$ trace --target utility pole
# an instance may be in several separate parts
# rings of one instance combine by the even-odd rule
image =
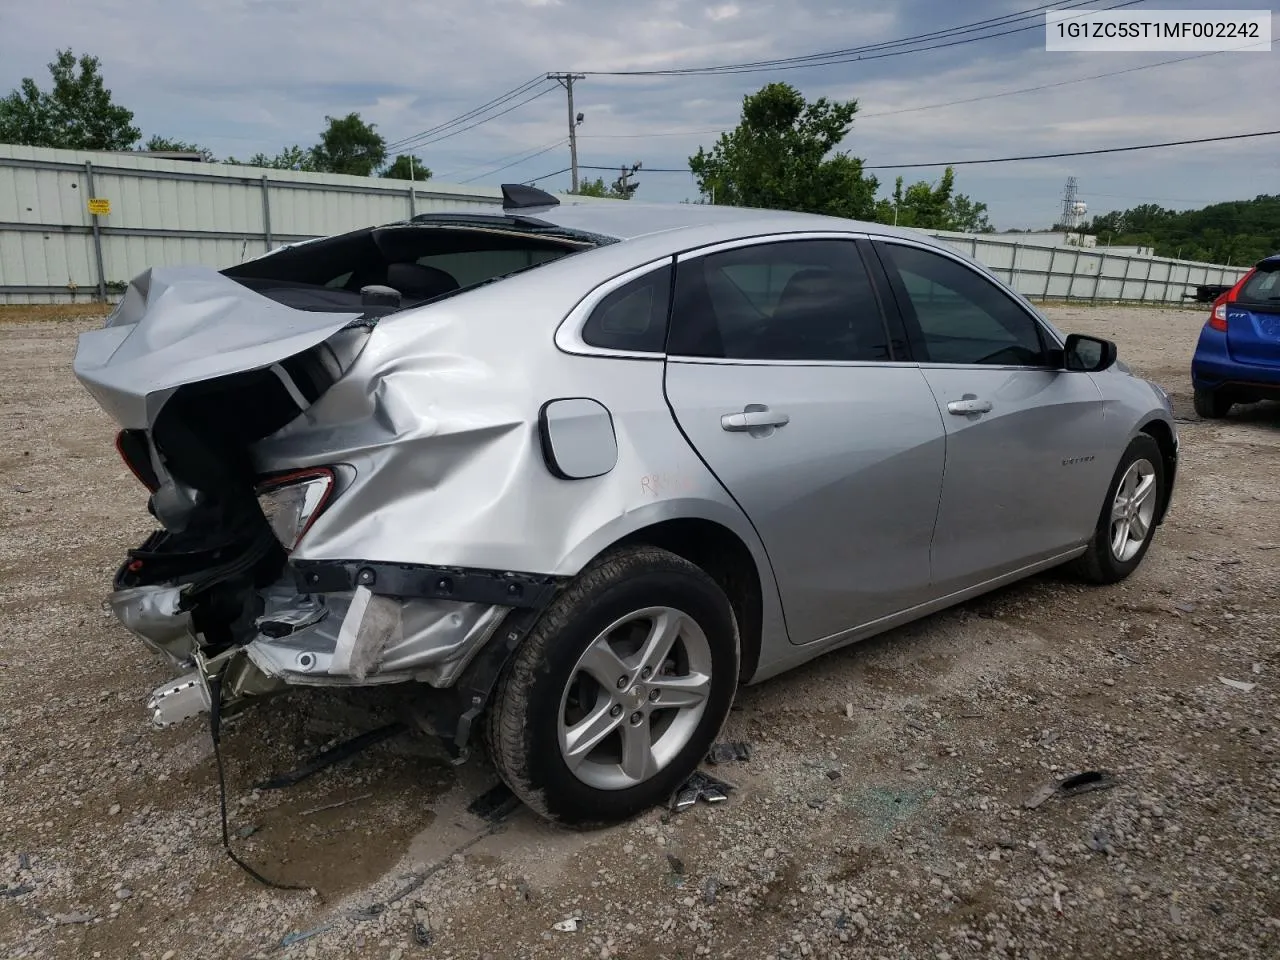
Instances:
[[[566,88],[567,95],[571,168],[571,192],[577,193],[579,186],[578,164],[576,142],[576,127],[583,121],[584,117],[582,113],[575,113],[573,98],[573,84],[575,80],[584,79],[585,74],[561,73],[547,73],[547,79],[556,81]]]
[[[628,168],[625,164],[621,166],[619,178],[614,182],[613,187],[622,199],[629,199],[639,185],[629,183],[629,178],[642,168],[642,163],[638,161]]]

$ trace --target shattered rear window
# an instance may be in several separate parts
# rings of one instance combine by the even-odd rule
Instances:
[[[269,298],[299,309],[313,311],[346,311],[362,309],[361,288],[373,285],[391,287],[400,293],[404,308],[447,297],[601,244],[606,238],[586,236],[515,219],[508,223],[501,218],[474,218],[466,222],[411,223],[370,228],[281,250],[221,271],[227,276]]]

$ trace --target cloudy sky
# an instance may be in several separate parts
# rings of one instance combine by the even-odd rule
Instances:
[[[908,38],[1038,7],[1034,0],[450,0],[381,3],[327,0],[58,0],[0,4],[0,92],[30,75],[46,86],[47,64],[58,47],[97,55],[117,100],[132,109],[142,132],[198,141],[220,156],[275,152],[289,144],[314,142],[326,116],[358,111],[392,142],[449,120],[548,71],[621,71],[757,61]],[[1057,152],[1279,128],[1280,43],[1269,53],[1225,53],[1007,96],[990,96],[1188,57],[1185,53],[1047,53],[1043,26],[1001,37],[875,60],[739,75],[676,77],[588,77],[575,85],[575,108],[586,115],[579,129],[579,163],[612,167],[625,162],[686,170],[688,155],[736,123],[743,96],[776,79],[793,83],[809,97],[857,98],[861,111],[844,146],[871,166]],[[988,204],[997,227],[1048,226],[1056,217],[1065,178],[1074,175],[1091,214],[1151,201],[1177,209],[1280,191],[1280,137],[1136,153],[958,168],[959,190]],[[442,181],[492,183],[530,179],[568,165],[566,102],[559,88],[491,121],[415,150]],[[638,197],[669,202],[697,196],[687,172],[643,174]],[[1258,0],[1148,0],[1130,9],[1263,9]],[[899,172],[911,182],[942,170],[876,170],[886,192]],[[568,173],[539,181],[545,188],[566,189]],[[501,171],[493,168],[548,147],[547,151]]]

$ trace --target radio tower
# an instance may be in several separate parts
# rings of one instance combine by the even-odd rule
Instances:
[[[1076,205],[1077,191],[1077,179],[1073,175],[1067,179],[1063,195],[1063,206],[1061,220],[1062,226],[1067,232],[1071,232],[1078,224],[1078,213]]]

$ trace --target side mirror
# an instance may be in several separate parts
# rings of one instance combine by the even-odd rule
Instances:
[[[1110,340],[1077,334],[1069,334],[1066,340],[1063,352],[1065,369],[1073,371],[1090,372],[1100,372],[1112,366],[1117,360],[1118,352],[1116,344]]]

